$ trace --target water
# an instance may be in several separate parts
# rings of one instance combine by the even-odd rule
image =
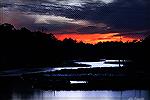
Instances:
[[[128,60],[106,60],[105,59],[95,62],[79,62],[75,61],[75,63],[80,64],[90,65],[88,66],[90,67],[60,67],[52,68],[51,70],[51,68],[46,71],[55,71],[65,69],[73,69],[86,68],[84,69],[88,68],[92,68],[103,67],[122,67],[125,65],[121,62],[128,62]]]
[[[68,91],[61,91],[63,90],[57,91],[51,91],[53,90],[46,91],[32,88],[18,87],[14,87],[13,85],[13,88],[5,87],[0,88],[0,100],[150,100],[150,91],[148,90],[124,90],[122,91],[108,90],[86,91],[76,91],[72,90]],[[86,68],[105,67],[118,67],[123,66],[123,63],[121,63],[119,66],[118,62],[123,62],[122,59],[121,61],[117,60],[101,60],[103,61],[93,62],[75,62],[81,64],[85,64],[92,65],[89,67],[65,67],[47,68],[43,68],[25,69],[8,70],[6,71],[0,72],[1,75],[12,76],[30,73],[34,73],[45,72],[53,71],[65,69],[71,69]],[[88,82],[84,81],[70,81],[71,84],[85,84]]]
[[[121,67],[125,66],[121,63],[124,62],[129,62],[126,60],[100,60],[102,61],[92,62],[75,62],[78,64],[83,64],[90,65],[91,68],[100,67]]]
[[[146,90],[130,90],[118,91],[106,90],[90,91],[48,91],[32,89],[14,89],[16,90],[12,90],[12,92],[8,95],[5,97],[4,95],[3,99],[1,94],[0,98],[1,96],[1,100],[150,100],[150,91]]]
[[[85,84],[89,82],[86,81],[70,81],[70,84]]]
[[[23,74],[29,74],[43,72],[48,72],[60,70],[65,69],[74,69],[85,68],[89,68],[104,67],[122,67],[125,65],[121,62],[129,62],[126,60],[106,60],[105,59],[95,62],[79,62],[75,61],[75,63],[79,64],[83,64],[90,65],[89,67],[79,67],[81,66],[77,67],[70,66],[68,67],[61,67],[61,66],[53,68],[49,67],[37,68],[28,69],[24,68],[11,70],[2,71],[0,72],[0,76],[19,76]]]

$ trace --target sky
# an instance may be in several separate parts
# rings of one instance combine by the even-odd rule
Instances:
[[[53,33],[59,40],[63,40],[65,38],[72,38],[78,41],[82,41],[86,43],[90,43],[94,44],[98,42],[113,41],[123,41],[123,42],[143,39],[150,34],[150,1],[148,0],[0,0],[0,23],[9,23],[13,25],[18,29],[22,27],[25,27],[33,31],[43,31],[48,34],[49,33]]]

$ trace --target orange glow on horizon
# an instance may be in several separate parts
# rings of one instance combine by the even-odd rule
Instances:
[[[125,37],[121,36],[123,37],[117,36],[113,36],[118,34],[120,33],[114,33],[100,34],[96,33],[98,34],[79,34],[73,33],[75,34],[55,34],[55,35],[57,39],[62,41],[63,40],[66,38],[71,38],[77,41],[77,42],[81,42],[81,41],[85,43],[95,44],[99,42],[115,41],[117,41],[128,42],[126,41],[131,42],[134,40],[138,40],[137,39],[129,37]]]

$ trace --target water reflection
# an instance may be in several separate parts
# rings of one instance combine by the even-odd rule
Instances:
[[[85,84],[89,82],[86,81],[70,81],[70,84]]]
[[[92,67],[90,68],[99,67],[123,67],[124,66],[123,62],[124,63],[128,62],[128,60],[101,60],[97,62],[75,62],[79,64],[84,64],[89,65]]]
[[[21,92],[17,93],[19,92],[15,92],[11,95],[13,95],[11,100],[136,100],[134,99],[139,100],[150,100],[149,95],[149,91],[143,90],[135,90],[119,91],[106,91],[108,90],[104,91],[47,91],[36,90],[32,91],[34,93],[28,94],[30,93],[29,91],[24,91],[25,93]],[[29,92],[27,93],[25,92]]]
[[[90,68],[103,67],[122,67],[125,65],[122,63],[126,63],[130,61],[128,60],[103,60],[105,59],[95,62],[77,62],[77,61],[74,63],[81,64],[90,65],[90,67],[57,67],[49,70],[49,71],[53,71],[65,69],[73,69],[86,68]]]
[[[146,90],[133,90],[115,91],[108,90],[100,91],[48,91],[32,89],[18,88],[20,89],[15,89],[9,90],[11,89],[7,90],[7,89],[2,91],[1,89],[0,92],[0,100],[150,100],[150,91]]]
[[[8,87],[10,86],[6,87],[0,88],[0,100],[150,100],[150,91],[148,90],[125,90],[121,91],[107,90],[87,91],[74,91],[76,90],[70,91],[57,91],[47,90],[49,91],[44,90],[36,89],[28,87],[26,87],[23,85],[20,86],[16,85],[18,86]]]
[[[72,66],[64,67],[60,67],[62,66],[58,67],[57,66],[54,68],[50,67],[36,68],[28,69],[30,68],[26,69],[25,68],[23,69],[24,68],[20,69],[10,70],[2,71],[0,72],[0,76],[19,76],[23,74],[30,74],[34,73],[47,72],[55,71],[65,69],[75,69],[84,68],[88,68],[103,67],[122,67],[124,66],[123,62],[125,62],[125,63],[129,61],[127,60],[106,60],[105,59],[95,62],[79,62],[75,61],[75,63],[79,64],[83,64],[90,65],[89,67],[79,67],[81,66],[77,67]]]

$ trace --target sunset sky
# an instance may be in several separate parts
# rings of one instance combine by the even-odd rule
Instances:
[[[118,41],[122,40],[123,42],[136,40],[143,39],[150,34],[150,1],[148,0],[2,0],[0,3],[0,23],[9,23],[13,25],[18,29],[22,27],[25,27],[33,31],[40,31],[42,30],[47,33],[53,33],[59,40],[63,40],[65,38],[72,38],[78,41],[82,41],[86,43],[90,43],[94,44],[98,42],[113,41]]]

